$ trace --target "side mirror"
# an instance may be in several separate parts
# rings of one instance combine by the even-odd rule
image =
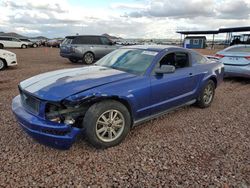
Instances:
[[[175,66],[171,65],[163,65],[160,67],[155,69],[155,73],[157,74],[161,74],[174,73],[175,71]]]

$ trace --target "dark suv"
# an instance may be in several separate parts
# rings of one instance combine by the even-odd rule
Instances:
[[[77,35],[75,36],[66,36],[60,47],[60,55],[63,57],[68,58],[71,62],[75,63],[81,60],[85,63],[88,64],[92,64],[96,58],[97,59],[98,59],[104,56],[114,50],[118,48],[111,40],[104,36],[84,35]]]

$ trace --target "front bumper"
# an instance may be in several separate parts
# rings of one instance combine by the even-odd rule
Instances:
[[[13,99],[12,106],[12,110],[17,120],[23,129],[33,138],[39,142],[45,145],[53,147],[59,149],[69,149],[76,139],[77,137],[82,131],[81,129],[64,124],[60,123],[57,123],[44,119],[33,114],[24,109],[24,107],[22,106],[20,94]]]
[[[7,63],[7,66],[16,66],[17,65],[17,61],[16,56],[8,56],[10,57],[6,57],[5,59]]]
[[[225,67],[225,70],[224,77],[241,77],[250,78],[250,65],[244,66],[238,66],[228,65],[223,66]]]

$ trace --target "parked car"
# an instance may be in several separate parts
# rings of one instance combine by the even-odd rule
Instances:
[[[96,62],[94,66],[60,70],[42,74],[28,79],[19,84],[20,95],[13,99],[12,109],[17,119],[26,132],[39,141],[48,145],[63,149],[69,148],[79,134],[84,132],[89,142],[94,146],[98,148],[105,148],[114,146],[118,144],[125,138],[132,126],[136,125],[156,117],[169,111],[185,105],[190,105],[196,103],[199,107],[204,108],[209,107],[213,100],[216,87],[223,81],[223,64],[217,61],[211,61],[197,52],[187,49],[177,47],[163,46],[132,46],[130,47],[123,47],[112,52]]]
[[[0,49],[7,48],[27,48],[29,44],[28,42],[24,41],[22,41],[14,37],[4,36],[0,36]]]
[[[46,39],[42,39],[41,42],[41,46],[46,46],[47,40]]]
[[[54,40],[49,40],[46,42],[46,46],[49,47],[55,47],[59,48],[61,43],[61,40],[53,39]]]
[[[216,53],[215,57],[219,58],[219,59],[225,66],[225,77],[243,77],[250,78],[250,45],[234,45]]]
[[[34,48],[38,47],[38,43],[30,40],[31,39],[21,38],[19,39],[22,41],[23,41],[27,42],[29,47],[33,47]]]
[[[86,64],[90,64],[94,63],[94,60],[101,58],[112,51],[118,48],[119,47],[115,45],[115,43],[111,41],[111,40],[104,36],[80,35],[76,35],[78,36],[67,36],[62,43],[60,49],[60,55],[63,57],[68,58],[71,62],[75,63],[81,60]]]
[[[17,65],[17,63],[16,54],[9,51],[0,49],[0,70],[2,70],[9,66],[13,66]]]
[[[33,47],[38,47],[42,45],[42,40],[38,39],[28,39],[33,43]]]

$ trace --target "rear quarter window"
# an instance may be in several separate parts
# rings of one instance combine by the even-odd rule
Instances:
[[[62,43],[64,45],[71,44],[73,39],[71,38],[65,38]]]
[[[206,64],[208,61],[209,60],[205,57],[197,53],[193,53],[193,56],[192,54],[194,61],[198,64]]]

